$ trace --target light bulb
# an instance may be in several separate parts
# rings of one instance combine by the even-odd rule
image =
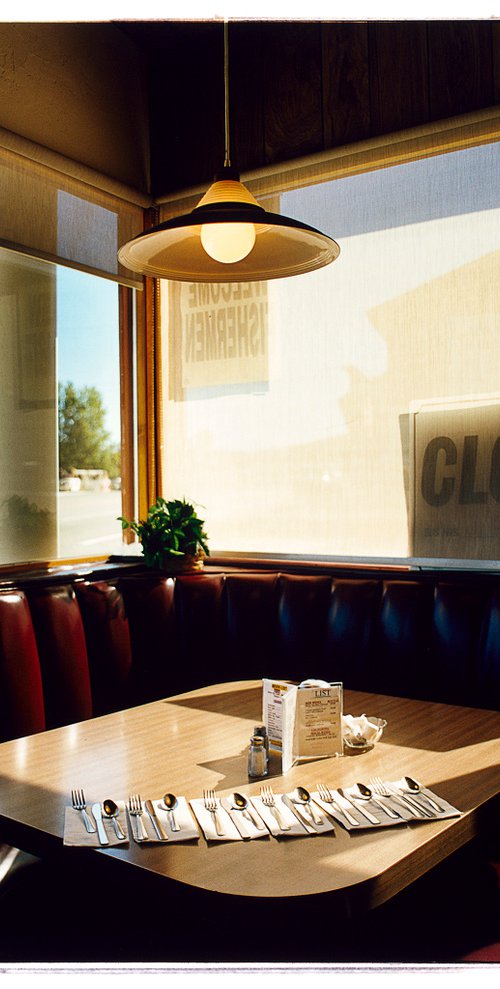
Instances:
[[[201,228],[201,242],[206,253],[216,261],[227,264],[238,262],[247,256],[253,248],[256,239],[255,226],[251,223],[213,223],[211,224],[203,224]]]

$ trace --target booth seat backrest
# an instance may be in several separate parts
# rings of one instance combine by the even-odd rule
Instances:
[[[211,683],[268,676],[296,680],[312,677],[341,681],[351,688],[500,710],[500,579],[495,575],[463,577],[423,574],[384,578],[368,573],[353,577],[267,572],[208,572],[171,578],[144,572],[114,580],[77,579],[61,586],[33,584],[22,589],[0,591],[0,739],[4,740],[96,716]]]
[[[0,740],[32,734],[45,729],[46,725],[43,689],[40,664],[32,620],[27,598],[23,592],[18,590],[0,593]]]

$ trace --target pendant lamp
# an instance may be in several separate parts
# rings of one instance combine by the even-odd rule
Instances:
[[[338,257],[340,249],[335,240],[306,224],[282,215],[266,211],[239,180],[239,174],[231,165],[229,143],[228,58],[228,25],[225,21],[224,28],[225,137],[225,155],[223,168],[198,204],[190,213],[175,217],[149,229],[121,247],[118,253],[119,263],[133,271],[150,276],[188,282],[242,282],[266,280],[302,274],[328,265]]]

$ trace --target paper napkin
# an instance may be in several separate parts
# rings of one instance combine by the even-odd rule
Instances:
[[[129,840],[129,835],[124,802],[116,802],[119,809],[118,822],[121,826],[123,833],[127,836],[125,841],[117,837],[112,820],[103,816],[103,823],[106,834],[109,840],[109,846],[101,846],[97,833],[87,833],[82,813],[71,806],[65,808],[63,844],[67,846],[101,847],[126,846]],[[95,824],[88,806],[87,812],[93,824]]]
[[[243,840],[239,831],[225,808],[221,804],[219,799],[217,803],[217,816],[220,826],[220,830],[224,833],[220,835],[217,834],[216,827],[213,814],[206,809],[203,798],[199,798],[190,800],[190,805],[202,830],[207,841],[232,841]]]
[[[402,796],[407,801],[409,800],[427,812],[431,813],[434,819],[444,819],[461,815],[461,811],[456,808],[443,798],[435,793],[430,789],[425,787],[421,787],[421,793],[415,793],[406,789],[404,779],[388,782],[387,786],[390,791],[394,793],[394,799],[401,800]],[[443,808],[437,812],[436,807]],[[410,811],[410,819],[414,820]],[[398,810],[402,806],[398,803]]]

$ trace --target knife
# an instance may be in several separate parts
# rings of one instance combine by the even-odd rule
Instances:
[[[390,786],[390,790],[393,795],[393,798],[405,807],[410,809],[412,812],[414,817],[429,818],[435,818],[433,812],[428,810],[410,796],[409,796],[396,787]]]
[[[221,805],[226,811],[233,822],[240,835],[243,839],[252,837],[245,824],[241,819],[242,813],[241,811],[234,811],[230,803],[226,798],[221,798]]]
[[[157,836],[161,840],[168,840],[168,837],[163,828],[160,822],[153,804],[151,800],[147,799],[145,802],[145,807],[148,814],[152,823]]]
[[[317,832],[317,829],[310,818],[307,818],[305,812],[303,812],[302,807],[297,806],[290,798],[287,794],[283,794],[282,799],[283,803],[289,808],[294,816],[305,829],[309,833]]]
[[[102,818],[102,812],[100,803],[94,803],[91,808],[91,811],[96,824],[99,840],[101,845],[109,845],[109,840],[105,830]]]
[[[357,827],[361,826],[361,822],[352,815],[349,812],[342,804],[337,791],[329,791],[332,805],[338,813],[339,813],[350,823],[352,827]]]
[[[360,814],[366,818],[369,822],[375,825],[379,825],[379,820],[366,809],[353,802],[345,793],[343,789],[339,787],[336,792],[346,801]]]

